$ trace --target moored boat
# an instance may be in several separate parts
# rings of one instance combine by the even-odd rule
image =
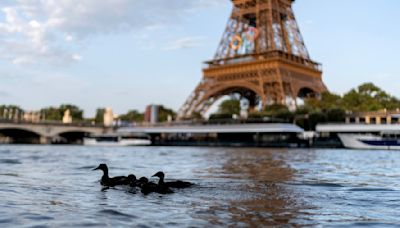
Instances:
[[[354,149],[369,149],[392,150],[400,150],[400,138],[397,137],[397,134],[386,134],[384,133],[380,135],[366,134],[338,134],[338,136],[343,143],[344,147]]]

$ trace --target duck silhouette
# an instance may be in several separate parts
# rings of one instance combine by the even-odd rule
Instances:
[[[173,193],[173,191],[166,186],[165,185],[161,185],[150,182],[148,180],[146,177],[141,177],[138,182],[139,184],[137,185],[141,188],[141,192],[146,195],[151,193],[168,194]]]
[[[165,186],[169,188],[176,188],[180,189],[183,188],[187,188],[192,186],[195,184],[188,182],[179,180],[175,181],[171,181],[167,182],[164,181],[165,175],[162,171],[160,171],[153,175],[153,177],[158,177],[159,179],[158,185],[163,186]]]
[[[131,187],[136,187],[138,183],[138,181],[135,175],[134,174],[130,174],[130,176],[129,174],[126,180],[126,185],[129,185]]]
[[[119,185],[126,185],[130,183],[134,176],[134,180],[135,179],[137,178],[133,175],[132,177],[130,174],[130,178],[129,178],[125,176],[118,176],[110,178],[108,174],[108,168],[106,164],[101,164],[96,168],[92,170],[101,170],[103,171],[103,175],[101,179],[101,185],[108,187],[113,187]]]

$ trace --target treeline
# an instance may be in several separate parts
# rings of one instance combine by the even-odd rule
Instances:
[[[337,94],[326,92],[322,93],[320,98],[306,98],[303,105],[299,106],[295,111],[290,111],[287,106],[281,105],[275,105],[267,106],[263,111],[254,111],[249,113],[247,118],[249,121],[254,120],[259,120],[275,122],[287,122],[294,123],[307,130],[315,130],[315,126],[319,123],[336,123],[345,121],[346,113],[351,112],[363,112],[385,110],[395,110],[400,108],[400,100],[384,91],[372,83],[365,83],[350,91],[341,96]],[[240,115],[240,100],[225,100],[219,107],[218,112],[210,116],[210,120],[229,119]]]
[[[83,122],[88,123],[103,124],[104,118],[105,108],[98,108],[94,117],[92,118],[84,118],[84,112],[81,108],[76,105],[70,104],[63,104],[59,106],[52,106],[43,108],[38,111],[30,114],[38,115],[41,121],[57,122],[61,122],[63,118],[65,111],[69,109],[73,122]],[[9,120],[24,120],[24,114],[28,112],[16,105],[0,105],[0,119]],[[140,112],[137,110],[130,110],[126,113],[122,114],[117,117],[120,122],[131,123],[135,122],[139,123],[144,121],[144,112]],[[168,115],[175,119],[177,114],[171,109],[167,108],[163,106],[159,106],[158,117],[159,115],[159,122],[166,122],[168,119]]]

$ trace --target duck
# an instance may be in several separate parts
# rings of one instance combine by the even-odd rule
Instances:
[[[110,178],[108,175],[108,168],[106,164],[100,164],[98,167],[93,169],[93,171],[96,170],[101,170],[103,171],[103,175],[100,182],[101,184],[102,185],[108,187],[114,187],[118,185],[126,185],[130,183],[131,178],[133,178],[134,174],[132,177],[131,174],[129,179],[128,177],[124,176],[118,176]],[[135,178],[136,180],[136,177]]]
[[[158,177],[159,179],[158,185],[163,186],[165,186],[169,188],[177,188],[179,189],[186,188],[190,187],[194,185],[193,183],[179,180],[176,181],[164,182],[165,175],[164,172],[160,171],[158,172],[151,177]]]
[[[166,186],[165,185],[161,185],[150,182],[148,180],[146,177],[141,177],[138,181],[138,188],[139,186],[141,188],[141,192],[145,195],[152,193],[167,194],[173,193],[173,191]]]

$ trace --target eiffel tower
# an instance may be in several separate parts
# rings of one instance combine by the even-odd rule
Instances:
[[[204,115],[217,100],[226,95],[237,94],[248,100],[249,110],[264,109],[267,105],[278,104],[286,105],[293,108],[297,106],[297,99],[312,96],[317,97],[327,89],[322,80],[322,68],[320,64],[311,60],[299,29],[291,6],[295,0],[232,0],[233,9],[226,28],[213,60],[206,62],[206,66],[203,70],[203,78],[177,114],[179,119],[189,119],[196,113]]]

